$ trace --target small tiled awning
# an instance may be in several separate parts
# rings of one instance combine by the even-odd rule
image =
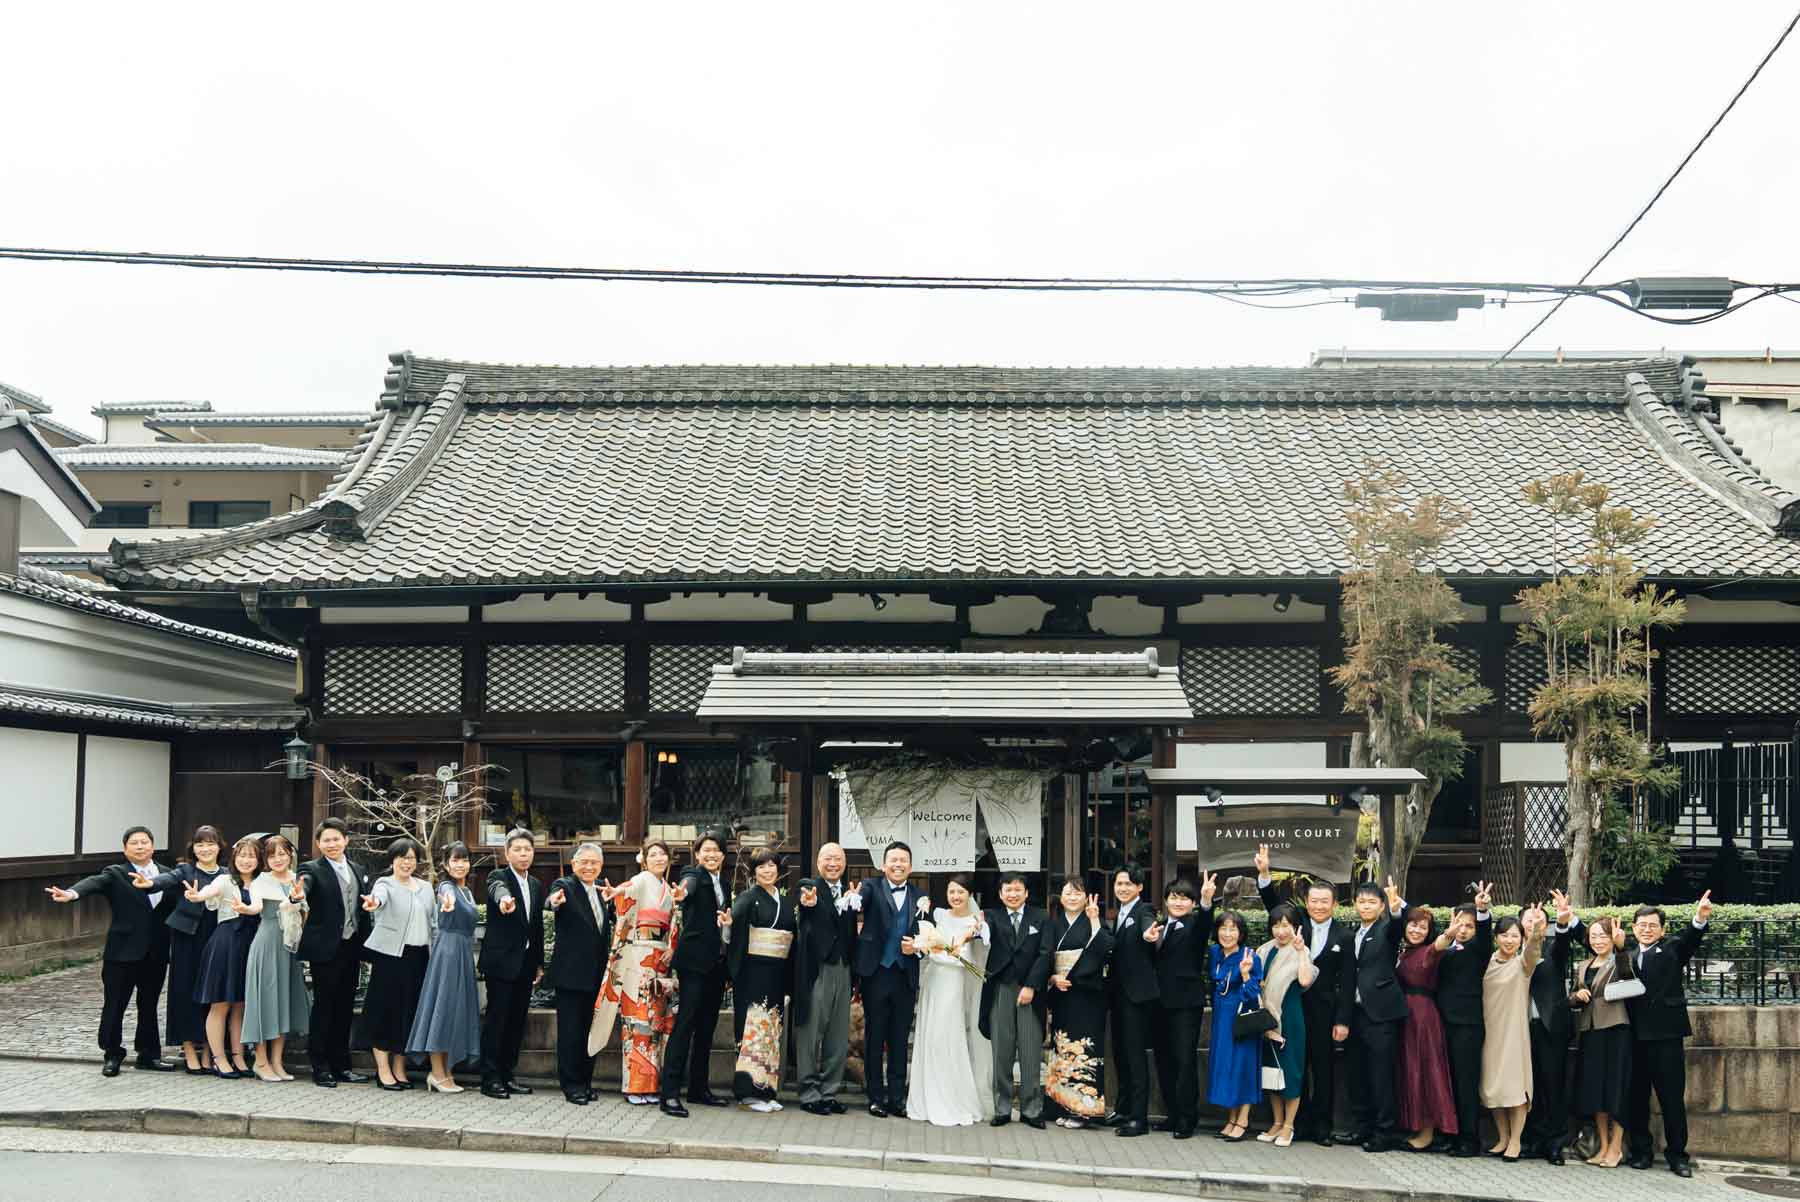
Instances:
[[[1135,726],[1185,723],[1194,718],[1174,667],[1160,666],[1154,647],[1137,653],[798,653],[750,652],[736,647],[731,665],[715,665],[696,717],[705,722],[737,724],[853,723],[1024,725],[1064,724]]]

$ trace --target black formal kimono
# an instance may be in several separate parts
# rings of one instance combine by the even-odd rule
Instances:
[[[1493,921],[1491,915],[1477,918],[1474,937],[1466,944],[1454,944],[1439,959],[1436,999],[1444,1028],[1458,1127],[1457,1143],[1464,1151],[1479,1150],[1482,1109],[1479,1096],[1484,1028],[1483,978],[1493,951]]]
[[[1122,921],[1115,915],[1111,929],[1113,940],[1106,981],[1111,1023],[1112,1056],[1119,1094],[1113,1104],[1120,1118],[1140,1126],[1148,1123],[1150,1033],[1158,1012],[1159,986],[1153,956],[1153,946],[1143,940],[1143,932],[1157,920],[1154,909],[1140,897]]]
[[[123,1060],[123,1018],[135,994],[138,1012],[134,1046],[139,1061],[156,1061],[162,1053],[156,1011],[166,976],[170,946],[167,920],[182,899],[178,890],[162,889],[154,907],[150,900],[156,891],[142,891],[132,883],[132,865],[121,862],[77,882],[71,889],[81,898],[103,894],[112,910],[102,958],[103,1003],[97,1041],[104,1055],[113,1060]]]
[[[545,981],[555,989],[557,1024],[556,1056],[559,1082],[566,1096],[591,1092],[595,1056],[588,1054],[589,1030],[608,962],[611,939],[610,927],[611,911],[596,886],[597,911],[580,879],[571,874],[552,883],[550,895],[561,889],[566,900],[556,911],[556,940],[553,958],[545,970]]]
[[[1685,1105],[1685,1040],[1692,1032],[1682,980],[1685,966],[1699,948],[1706,929],[1689,923],[1677,934],[1668,934],[1649,947],[1634,947],[1630,951],[1634,973],[1644,984],[1645,993],[1626,1002],[1634,1038],[1627,1124],[1632,1159],[1647,1162],[1653,1155],[1653,1143],[1649,1127],[1649,1097],[1654,1089],[1662,1113],[1666,1162],[1673,1165],[1686,1161],[1688,1132]]]
[[[1051,1050],[1045,1076],[1045,1101],[1069,1118],[1089,1121],[1099,1119],[1107,1112],[1104,1091],[1104,1045],[1108,1008],[1106,973],[1115,951],[1115,934],[1102,923],[1096,931],[1083,913],[1072,919],[1059,907],[1048,921],[1033,977],[1048,981],[1055,976],[1065,976],[1071,986],[1065,990],[1047,984],[1049,1041]]]
[[[725,946],[718,923],[719,913],[730,911],[733,897],[729,875],[722,871],[715,891],[712,875],[696,864],[683,869],[677,884],[687,890],[678,905],[677,936],[671,963],[678,979],[678,1004],[660,1079],[660,1094],[664,1100],[679,1100],[685,1087],[688,1098],[706,1100],[712,1096],[708,1077],[713,1036],[729,977]]]
[[[1191,1133],[1198,1124],[1198,1043],[1203,1015],[1213,986],[1208,951],[1213,927],[1213,909],[1197,905],[1181,919],[1166,918],[1158,942],[1150,946],[1157,973],[1159,990],[1158,1015],[1152,1034],[1153,1055],[1170,1130]]]
[[[734,1035],[738,1050],[734,1073],[734,1096],[741,1101],[773,1101],[780,1085],[782,1037],[786,998],[792,987],[792,945],[797,920],[794,900],[784,889],[771,894],[759,884],[742,892],[733,903],[728,962],[733,985]]]

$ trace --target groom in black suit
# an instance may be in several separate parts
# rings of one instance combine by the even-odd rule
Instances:
[[[905,842],[894,841],[883,850],[883,878],[863,881],[858,894],[862,923],[856,945],[854,969],[860,981],[865,1010],[864,1063],[870,1114],[875,1117],[905,1116],[908,1041],[918,991],[919,967],[913,941],[918,919],[917,903],[925,895],[908,883],[912,865],[911,849]]]

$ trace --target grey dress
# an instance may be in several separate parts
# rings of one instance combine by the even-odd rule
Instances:
[[[250,949],[246,971],[245,1002],[242,1035],[244,1043],[256,1043],[305,1032],[309,1026],[310,1006],[301,963],[284,945],[280,924],[280,911],[288,896],[288,889],[267,873],[257,877],[250,886],[251,899],[263,901],[257,930]]]
[[[480,1020],[473,945],[477,914],[471,891],[440,882],[436,896],[440,904],[445,890],[455,891],[455,907],[450,913],[438,913],[430,959],[406,1050],[414,1054],[444,1052],[452,1066],[477,1059],[480,1053]]]

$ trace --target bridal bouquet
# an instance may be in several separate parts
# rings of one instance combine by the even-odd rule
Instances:
[[[952,938],[939,930],[935,924],[927,920],[920,920],[913,938],[915,949],[946,962],[953,962],[983,981],[987,976],[984,970],[960,954],[960,948],[952,948]]]

